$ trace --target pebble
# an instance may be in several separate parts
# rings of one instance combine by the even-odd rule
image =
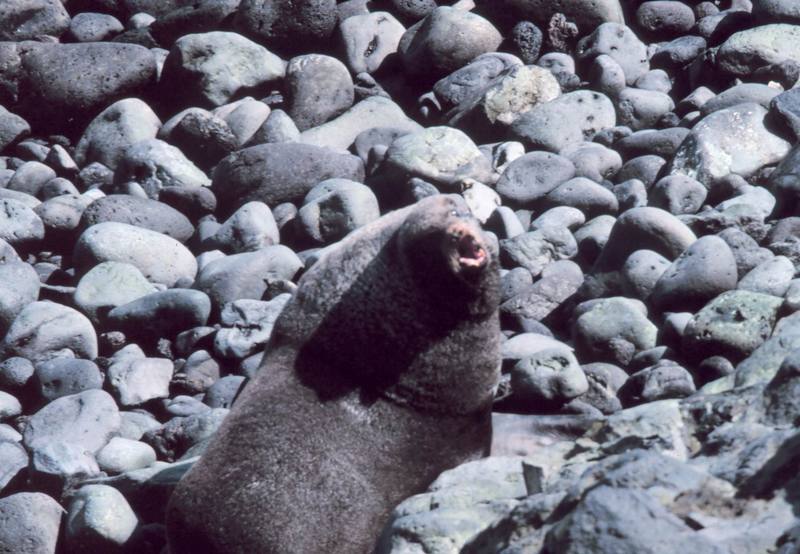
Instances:
[[[560,206],[567,206],[577,208],[588,218],[593,218],[602,214],[616,214],[619,207],[617,198],[612,191],[593,181],[584,177],[576,177],[562,183],[546,195],[543,202],[543,207]]]
[[[663,209],[675,215],[697,213],[703,205],[708,194],[707,188],[700,182],[685,175],[676,174],[664,177],[656,182],[649,192],[648,199],[651,206]]]
[[[563,183],[575,176],[575,166],[570,160],[560,155],[547,152],[536,151],[527,153],[511,162],[502,174],[496,185],[496,189],[502,200],[514,206],[528,207],[545,196]]]
[[[79,357],[94,359],[97,355],[97,336],[91,323],[84,315],[72,308],[49,301],[30,302],[22,309],[14,320],[3,339],[2,348],[4,355],[24,357],[35,363],[62,356],[67,352]]]
[[[126,407],[137,406],[154,399],[169,397],[169,385],[173,372],[173,364],[169,359],[155,358],[126,358],[112,364],[108,369],[107,378],[109,386],[121,406]]]
[[[501,260],[505,261],[507,265],[524,267],[531,272],[532,276],[537,277],[551,262],[573,257],[577,252],[577,244],[574,237],[570,231],[564,227],[546,227],[522,234],[501,242]]]
[[[35,270],[28,264],[14,259],[0,264],[0,332],[5,333],[16,317],[29,303],[33,302],[38,298],[40,290],[40,282]]]
[[[231,213],[249,201],[259,201],[272,206],[288,201],[300,201],[316,183],[329,178],[345,178],[361,182],[364,177],[363,161],[354,156],[307,144],[287,143],[257,145],[242,149],[223,159],[214,170],[212,187],[223,213]]]
[[[354,87],[349,71],[343,63],[333,57],[315,54],[310,54],[293,58],[287,63],[285,80],[286,94],[286,111],[300,131],[315,127],[343,113],[354,104]]]
[[[765,65],[793,59],[797,60],[800,56],[798,37],[800,37],[800,29],[796,25],[781,23],[776,23],[750,28],[734,33],[722,43],[717,53],[717,65],[723,70],[737,76],[745,76]]]
[[[97,264],[84,275],[78,283],[73,297],[75,304],[91,321],[98,323],[111,309],[156,291],[155,287],[147,279],[136,266],[127,263],[110,261]]]
[[[522,115],[511,125],[510,134],[513,139],[522,142],[529,148],[545,150],[558,153],[566,149],[577,146],[585,140],[590,140],[597,132],[616,126],[616,115],[611,100],[603,93],[588,91],[576,91],[564,94],[549,102],[537,105]]]
[[[350,71],[354,74],[365,73],[373,73],[379,69],[386,58],[397,51],[400,41],[406,29],[392,14],[387,12],[378,11],[370,13],[355,15],[341,21],[338,27],[339,39],[345,48],[344,61]]]
[[[82,273],[100,263],[109,261],[126,263],[134,266],[150,281],[172,287],[181,279],[194,280],[197,270],[197,262],[189,250],[179,242],[164,234],[125,223],[113,222],[103,222],[91,226],[81,234],[75,247],[74,257],[76,266]]]
[[[76,42],[100,42],[110,40],[116,35],[122,32],[124,28],[122,24],[116,17],[107,14],[83,12],[77,14],[70,20],[68,32],[69,37]]]
[[[252,36],[260,42],[278,50],[292,51],[323,46],[333,32],[337,21],[336,0],[299,0],[290,5],[273,0],[242,0],[234,17],[234,27],[244,34]]]
[[[496,51],[502,40],[502,36],[491,23],[479,15],[447,6],[439,6],[428,14],[422,21],[408,29],[401,39],[399,45],[399,52],[405,68],[410,74],[419,78],[434,81],[445,76],[462,67],[481,54]]]
[[[204,325],[208,320],[212,306],[207,295],[198,290],[175,288],[145,295],[111,309],[105,317],[109,328],[122,330],[128,337],[139,338],[172,337],[185,330]]]
[[[330,244],[341,239],[354,230],[375,220],[380,216],[380,212],[377,198],[370,188],[359,183],[345,181],[342,186],[338,186],[333,190],[311,198],[312,194],[326,183],[330,183],[332,179],[321,183],[307,194],[304,205],[299,209],[296,220],[300,226],[302,234],[307,237],[316,244]]]
[[[0,531],[0,547],[9,552],[31,553],[35,552],[50,553],[55,552],[60,531],[63,509],[52,497],[40,492],[19,492],[0,499],[0,518],[5,522]]]
[[[162,202],[146,198],[138,198],[130,195],[118,194],[113,194],[97,199],[90,203],[82,213],[81,224],[84,229],[100,223],[109,222],[116,222],[131,225],[158,232],[173,238],[180,242],[186,242],[194,233],[194,228],[188,218],[177,210]]]
[[[92,389],[102,389],[104,379],[97,365],[91,360],[68,358],[56,358],[36,365],[33,380],[42,399],[47,402],[66,396]]]
[[[640,41],[634,32],[628,27],[623,24],[615,22],[607,22],[600,25],[589,35],[580,40],[577,46],[577,57],[579,61],[587,62],[600,55],[605,54],[614,59],[622,69],[625,76],[626,84],[630,86],[649,70],[646,45]]]
[[[64,537],[69,549],[76,551],[109,551],[119,549],[130,539],[139,522],[135,513],[121,492],[115,488],[107,485],[95,484],[81,487],[71,498],[66,516]]]
[[[512,396],[510,400],[524,410],[526,405],[536,410],[547,410],[548,406],[559,406],[584,393],[589,389],[587,379],[570,348],[563,344],[560,348],[545,348],[527,356],[516,363],[510,373]]]
[[[150,198],[157,199],[160,190],[169,186],[194,187],[209,186],[210,182],[208,176],[190,161],[178,148],[158,139],[149,139],[136,142],[127,148],[118,162],[118,166],[114,174],[114,182],[119,184],[131,181],[139,183]]]
[[[264,301],[252,299],[239,299],[225,304],[220,315],[220,320],[223,326],[216,334],[214,338],[214,352],[225,358],[243,359],[252,354],[267,343],[271,335],[274,324],[290,297],[288,294],[282,294],[269,301]]]
[[[140,441],[119,437],[114,437],[97,453],[97,460],[99,468],[107,473],[118,474],[147,467],[156,462],[156,452],[148,445]]]
[[[656,343],[657,328],[647,317],[647,310],[641,302],[622,297],[612,297],[589,302],[576,318],[572,328],[572,334],[577,356],[588,361],[612,363],[624,367],[630,363],[635,354],[653,347]]]
[[[204,242],[209,248],[231,253],[238,253],[254,251],[280,242],[279,230],[272,212],[266,204],[256,201],[252,201],[243,205],[230,216],[212,236]]]
[[[286,62],[262,46],[236,33],[219,31],[185,35],[174,43],[165,61],[159,85],[165,91],[181,90],[181,95],[169,95],[182,106],[191,105],[206,107],[216,107],[227,103],[241,90],[249,90],[260,87],[284,77],[286,70]]]

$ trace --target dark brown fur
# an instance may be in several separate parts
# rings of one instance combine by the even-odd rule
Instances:
[[[244,391],[203,457],[179,484],[168,507],[168,528],[171,553],[309,554],[370,552],[392,508],[406,497],[423,491],[441,471],[488,454],[491,438],[490,408],[499,371],[498,272],[496,242],[482,232],[459,197],[437,196],[392,213],[350,235],[319,260],[300,281],[299,288],[277,322],[260,372]],[[451,256],[454,229],[475,238],[489,256],[487,265],[462,271]]]

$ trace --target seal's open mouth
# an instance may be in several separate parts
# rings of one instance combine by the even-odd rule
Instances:
[[[486,252],[470,234],[465,234],[459,239],[457,247],[459,265],[464,269],[473,268],[481,268],[486,264],[487,258]]]

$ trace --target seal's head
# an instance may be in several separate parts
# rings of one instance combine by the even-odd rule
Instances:
[[[472,296],[491,296],[499,280],[498,251],[497,238],[483,231],[478,221],[471,213],[462,197],[455,195],[438,195],[426,198],[418,202],[406,218],[398,234],[398,242],[401,252],[409,259],[417,277],[428,283],[439,283],[449,295],[461,290]]]

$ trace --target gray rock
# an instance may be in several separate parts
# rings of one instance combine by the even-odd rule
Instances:
[[[135,406],[157,398],[167,398],[169,394],[169,384],[173,374],[173,364],[169,359],[155,358],[126,358],[112,364],[108,369],[107,376],[109,386],[118,400],[120,405],[126,407]]]
[[[64,443],[79,447],[93,454],[97,452],[119,431],[121,423],[118,408],[110,395],[102,390],[89,390],[77,394],[59,398],[49,403],[43,408],[31,416],[23,433],[23,443],[28,450],[44,447],[49,444]]]
[[[330,37],[337,23],[336,0],[298,0],[293,5],[274,0],[242,0],[234,18],[234,27],[244,34],[252,37],[262,43],[280,50],[294,51],[300,48],[322,47]]]
[[[246,377],[238,375],[229,375],[220,379],[211,386],[204,395],[203,402],[211,408],[222,408],[229,409],[232,405],[242,388],[246,383]]]
[[[154,292],[113,308],[108,312],[106,320],[109,328],[122,330],[128,337],[161,338],[173,337],[178,333],[194,327],[205,325],[210,315],[211,303],[207,295],[198,290],[175,288],[167,290]]]
[[[582,310],[573,314],[576,318],[572,328],[572,335],[578,358],[585,363],[591,361],[612,363],[624,367],[630,363],[636,353],[655,347],[656,341],[657,327],[648,320],[646,309],[641,302],[621,297],[614,297],[592,301]]]
[[[165,90],[178,90],[186,91],[177,98],[185,104],[206,107],[220,106],[228,102],[240,91],[260,87],[284,77],[286,70],[285,62],[262,46],[236,33],[219,31],[186,35],[176,40],[164,64],[160,86]]]
[[[84,132],[75,148],[75,162],[82,167],[93,162],[99,162],[112,170],[116,168],[126,149],[137,142],[155,138],[161,125],[160,119],[145,102],[137,98],[127,98],[114,103],[94,118]]]
[[[774,215],[778,217],[793,215],[798,205],[798,200],[800,197],[800,185],[798,181],[798,175],[800,175],[800,148],[793,147],[770,175],[768,184],[768,188],[773,194],[776,200]]]
[[[585,142],[578,145],[574,148],[568,150],[563,153],[575,166],[575,175],[579,177],[584,177],[600,183],[605,179],[612,177],[622,167],[622,160],[619,153],[598,143],[593,143]]]
[[[661,92],[667,94],[672,90],[672,83],[669,74],[662,69],[652,69],[638,79],[635,84],[635,87],[641,89]]]
[[[593,263],[597,258],[607,242],[616,220],[613,216],[607,215],[600,215],[592,219],[575,231],[574,235],[578,244],[579,252],[581,259]]]
[[[522,60],[510,54],[497,52],[490,52],[479,56],[465,66],[451,73],[434,84],[433,89],[437,102],[441,107],[442,111],[447,112],[473,97],[481,96],[483,91],[499,76],[514,67],[522,65]]]
[[[399,52],[407,71],[412,75],[434,81],[466,65],[481,54],[496,51],[502,40],[502,36],[489,21],[473,13],[441,5],[435,9],[419,23],[410,28],[403,36],[399,44]]]
[[[695,23],[695,15],[692,9],[682,2],[671,0],[657,0],[641,4],[636,12],[636,20],[639,28],[652,36],[664,39],[684,34],[691,30]]]
[[[207,111],[199,109],[190,109],[181,117],[177,116],[173,119],[180,117],[167,134],[169,142],[181,150],[192,162],[205,171],[211,169],[225,156],[238,149],[239,141],[225,120]]]
[[[338,27],[339,38],[344,47],[344,60],[349,70],[354,74],[365,72],[372,73],[378,70],[386,57],[396,52],[398,48],[400,40],[406,29],[390,12],[379,11],[370,13],[355,15],[341,21]]]
[[[17,56],[10,58],[13,69],[12,99],[16,103],[14,109],[36,126],[58,129],[70,128],[77,131],[103,108],[117,100],[147,93],[156,81],[156,64],[154,56],[148,49],[138,45],[106,42],[63,44],[24,42],[13,45]]]
[[[692,376],[687,370],[674,362],[662,361],[656,365],[641,370],[633,374],[619,391],[619,397],[625,406],[631,406],[653,401],[672,398],[681,398],[692,395],[696,390]]]
[[[98,476],[100,472],[93,454],[80,445],[64,442],[53,442],[32,448],[31,461],[29,470],[31,486],[57,497],[62,497],[71,484],[89,478]]]
[[[301,131],[320,125],[344,112],[352,106],[354,99],[353,83],[347,68],[335,58],[318,54],[310,54],[291,58],[286,68],[285,86],[286,90],[286,111]]]
[[[57,176],[54,170],[48,166],[38,161],[27,161],[18,167],[6,185],[7,189],[14,191],[26,193],[32,196],[38,196],[43,186],[48,182]]]
[[[795,274],[795,268],[791,260],[783,256],[778,256],[761,263],[745,275],[739,282],[737,286],[738,289],[761,293],[781,297],[785,295]]]
[[[5,390],[13,392],[21,392],[28,382],[34,373],[34,367],[32,363],[25,358],[19,357],[6,357],[0,364],[0,386]]]
[[[595,28],[593,32],[579,41],[576,52],[578,60],[587,62],[600,55],[607,55],[614,59],[621,67],[625,75],[626,83],[631,86],[650,69],[649,66],[646,46],[638,39],[633,31],[620,22],[606,22]]]
[[[377,219],[380,215],[378,201],[371,189],[359,183],[350,182],[346,185],[311,199],[307,196],[306,201],[297,213],[297,221],[303,234],[317,244],[327,244],[339,240],[355,229]]]
[[[597,132],[616,125],[616,116],[613,105],[607,96],[598,92],[586,91],[575,91],[563,95],[549,102],[540,104],[521,116],[511,125],[510,136],[532,148],[559,152],[578,145],[585,140],[591,140]]]
[[[256,201],[252,201],[243,205],[226,220],[215,234],[204,242],[204,246],[230,253],[238,253],[254,251],[281,242],[278,227],[272,212],[266,204]]]
[[[546,27],[556,15],[561,13],[570,21],[574,21],[583,33],[590,32],[605,22],[611,22],[624,23],[624,17],[621,5],[618,0],[610,0],[588,1],[584,0],[551,2],[547,0],[477,0],[476,4],[496,17],[517,20],[529,20]]]
[[[654,251],[645,249],[633,252],[625,261],[620,272],[622,291],[628,296],[642,300],[647,299],[664,273],[671,266],[670,261]]]
[[[697,213],[702,206],[708,193],[708,189],[700,182],[685,175],[670,175],[658,180],[649,192],[648,199],[651,206],[658,207],[676,215]]]
[[[110,40],[116,35],[123,32],[124,28],[121,22],[115,17],[111,15],[99,13],[82,12],[75,15],[70,22],[68,32],[69,37],[76,42],[98,42]]]
[[[121,424],[118,437],[137,441],[147,432],[159,428],[162,424],[148,413],[141,410],[135,411],[120,411]]]
[[[758,265],[772,258],[773,254],[765,248],[761,248],[755,240],[740,229],[734,228],[729,228],[719,233],[719,237],[725,240],[733,253],[736,260],[738,273],[739,277],[741,278]]]
[[[543,207],[560,206],[568,206],[576,208],[583,212],[587,218],[593,218],[603,214],[616,214],[619,207],[617,198],[612,191],[584,177],[576,177],[562,183],[548,193],[543,202]]]
[[[635,131],[655,127],[660,119],[675,108],[675,104],[669,95],[663,92],[636,88],[626,88],[620,91],[616,100],[618,119],[619,124],[628,126]]]
[[[501,313],[538,321],[544,320],[556,312],[563,302],[573,295],[578,289],[583,281],[583,274],[578,265],[568,260],[551,262],[542,272],[541,278],[534,283],[526,286],[503,302],[501,306]],[[512,271],[522,270],[530,280],[530,272],[523,268],[518,268]]]
[[[32,246],[43,239],[45,231],[43,222],[37,214],[28,206],[17,200],[9,198],[0,198],[0,238],[15,248],[27,248]]]
[[[796,137],[800,137],[800,92],[796,89],[791,89],[776,96],[770,103],[770,112],[774,115],[788,127]]]
[[[18,399],[14,396],[6,392],[0,391],[0,422],[14,418],[22,414],[22,407]]]
[[[707,186],[712,185],[733,172],[745,178],[751,176],[764,166],[778,162],[789,152],[790,144],[783,139],[773,134],[765,127],[764,120],[768,113],[766,109],[757,104],[747,103],[716,111],[704,118],[696,124],[687,138],[678,150],[669,167],[669,173],[686,175],[695,179]],[[741,137],[732,141],[732,136]]]
[[[630,209],[647,206],[648,200],[648,193],[645,184],[641,180],[633,178],[615,185],[613,191],[618,200],[620,207],[620,211],[624,212]]]
[[[94,551],[112,552],[119,551],[131,537],[139,522],[136,515],[121,492],[114,487],[98,484],[90,484],[82,487],[71,497],[65,524],[65,541],[71,551]]]
[[[362,181],[364,174],[363,162],[358,157],[307,144],[284,143],[280,144],[264,144],[242,149],[223,159],[214,170],[213,190],[216,195],[223,213],[231,213],[248,201],[256,200],[272,206],[288,201],[299,202],[313,186],[324,179],[336,177]]]
[[[701,237],[682,253],[663,274],[653,289],[650,298],[656,308],[663,311],[695,311],[723,292],[736,288],[738,275],[735,257],[724,240],[714,235]]]
[[[654,496],[642,491],[626,488],[617,488],[601,485],[587,493],[575,510],[554,526],[547,534],[545,543],[548,551],[572,554],[594,551],[629,553],[655,553],[676,548],[690,548],[697,552],[710,553],[721,552],[710,541],[702,539],[685,523],[666,509]]]
[[[118,161],[118,166],[114,175],[114,183],[121,184],[131,181],[139,183],[150,198],[157,199],[160,190],[169,186],[192,187],[208,186],[210,182],[209,177],[183,155],[179,149],[158,139],[150,139],[137,142],[128,147]]]
[[[568,158],[547,152],[530,152],[516,159],[509,164],[497,182],[496,189],[504,201],[516,205],[527,207],[548,194],[562,183],[572,178],[575,173],[575,168]]]
[[[282,294],[269,301],[246,299],[236,300],[226,304],[222,310],[220,318],[224,327],[217,332],[214,339],[215,352],[225,358],[233,358],[242,359],[254,353],[268,342],[271,335],[274,324],[290,297],[288,294]]]
[[[297,135],[294,123],[284,114],[280,118],[285,120],[282,125],[290,128],[279,133],[270,131],[263,142],[282,142],[295,141],[310,145],[340,150],[348,149],[361,133],[377,127],[390,127],[402,131],[402,134],[420,131],[423,127],[405,115],[401,107],[388,98],[380,96],[371,96],[358,102],[351,108],[333,120],[303,132]],[[277,115],[284,113],[276,110],[273,114]],[[273,122],[271,117],[268,124]]]
[[[275,245],[255,252],[231,255],[208,263],[200,272],[193,287],[206,293],[210,298],[215,312],[221,310],[226,303],[245,298],[260,300],[267,289],[267,281],[290,280],[304,264],[287,246]]]
[[[35,369],[34,380],[41,397],[48,402],[64,396],[75,394],[92,389],[101,389],[103,385],[103,376],[95,363],[89,360],[69,358],[56,358],[36,365]]]
[[[759,346],[746,358],[737,365],[734,373],[716,382],[716,386],[715,390],[728,390],[734,387],[744,387],[760,383],[768,382],[774,378],[782,363],[793,350],[800,347],[800,336],[797,325],[797,317],[793,315],[780,319],[770,337]],[[709,387],[715,384],[710,382]]]
[[[40,282],[35,270],[31,265],[15,260],[9,260],[0,265],[0,334],[4,334],[24,307],[38,298],[40,289]]]
[[[156,462],[156,452],[148,445],[140,441],[119,437],[114,437],[98,453],[96,457],[100,469],[108,473],[123,473],[147,467]]]
[[[800,60],[800,30],[796,25],[788,24],[770,24],[751,28],[734,33],[720,47],[716,55],[717,66],[732,75],[741,76],[749,75],[759,68],[770,64],[779,63],[786,60]]]
[[[614,146],[627,157],[632,157],[646,155],[656,155],[666,159],[671,158],[689,133],[689,129],[681,127],[675,127],[658,130],[650,129],[638,131],[615,142]]]
[[[172,461],[182,456],[191,448],[212,437],[223,421],[228,412],[227,409],[218,408],[206,411],[202,413],[185,417],[176,417],[164,424],[161,428],[147,432],[142,439],[152,446],[156,451],[160,459]]]
[[[514,365],[510,372],[511,396],[507,399],[519,409],[532,412],[538,412],[558,407],[583,394],[588,390],[588,383],[585,375],[571,349],[564,345],[560,347],[545,348],[522,359]]]
[[[604,363],[583,364],[582,368],[588,383],[588,390],[577,399],[597,409],[602,413],[608,415],[619,411],[623,408],[616,395],[628,378],[628,374],[616,365]]]
[[[666,160],[660,156],[654,155],[642,155],[628,160],[618,172],[615,177],[616,182],[624,182],[633,179],[637,179],[643,182],[646,188],[649,190],[658,179],[662,173],[662,169],[666,164]]]
[[[91,226],[79,238],[74,251],[75,266],[81,273],[100,263],[110,261],[128,263],[138,268],[148,280],[171,287],[182,279],[193,281],[197,271],[197,262],[189,250],[178,241],[161,233],[123,223],[113,222],[105,222]]]
[[[128,224],[158,232],[173,238],[180,242],[186,242],[194,233],[194,227],[186,216],[177,210],[162,202],[145,198],[139,198],[131,195],[114,194],[97,199],[89,204],[83,212],[80,225],[85,229],[93,225],[109,221]]]
[[[261,101],[256,100],[251,97],[246,98],[227,104],[215,109],[212,113],[216,116],[222,118],[227,124],[230,130],[236,138],[236,146],[240,148],[250,141],[267,119],[271,113],[270,107]]]
[[[76,306],[94,323],[98,323],[106,314],[109,310],[156,291],[156,289],[135,266],[126,263],[110,261],[100,263],[88,271],[79,281],[73,297]]]
[[[62,516],[64,510],[53,498],[43,493],[20,492],[0,499],[0,518],[5,522],[0,531],[0,548],[8,552],[23,554],[55,553],[58,539]]]
[[[683,336],[682,347],[685,354],[699,360],[715,355],[724,356],[734,363],[741,361],[767,340],[769,336],[776,319],[778,310],[782,302],[780,298],[754,292],[739,290],[733,290],[721,294],[701,309],[688,323]]]
[[[5,356],[18,356],[27,358],[35,363],[49,360],[53,358],[63,356],[66,351],[70,351],[74,356],[93,359],[98,355],[97,337],[91,322],[83,315],[72,308],[49,301],[31,302],[20,311],[6,334],[2,344],[2,349]]]
[[[546,210],[530,223],[530,229],[535,230],[547,227],[566,227],[571,231],[575,231],[582,227],[587,220],[583,212],[577,208],[569,206],[556,206]]]
[[[15,442],[8,440],[0,440],[0,492],[3,492],[6,487],[16,479],[20,478],[24,475],[23,471],[28,467],[29,462],[29,458],[27,453],[23,447]],[[0,545],[3,544],[0,538]]]
[[[0,107],[0,151],[4,150],[9,146],[23,139],[29,135],[31,130],[27,121],[21,117],[9,111],[5,107]]]
[[[37,40],[41,35],[50,35],[57,38],[70,27],[70,17],[62,3],[57,0],[41,0],[31,3],[20,0],[9,0],[0,11],[0,40],[9,41]]]
[[[577,252],[577,244],[574,237],[566,227],[547,227],[525,233],[512,238],[501,241],[501,258],[509,265],[519,265],[529,270],[534,277],[538,276],[551,262],[574,257]]]
[[[726,109],[741,103],[756,103],[765,108],[769,108],[772,100],[780,94],[780,90],[764,84],[758,83],[744,83],[730,87],[703,104],[700,109],[702,115],[707,115],[715,111],[722,109]]]

